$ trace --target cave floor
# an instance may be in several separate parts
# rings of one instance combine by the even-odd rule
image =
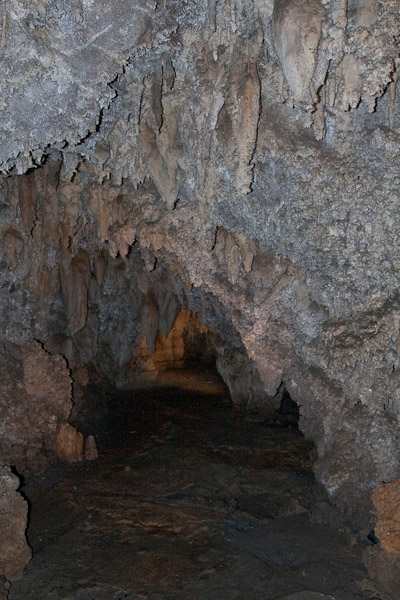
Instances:
[[[52,464],[43,479],[28,478],[23,490],[31,502],[29,541],[33,550],[33,558],[22,579],[11,586],[10,600],[104,600],[108,599],[189,600],[238,600],[279,599],[304,600],[380,598],[360,561],[363,545],[351,545],[348,537],[311,519],[310,510],[316,511],[324,498],[311,473],[310,445],[295,428],[266,425],[260,417],[240,415],[231,408],[225,389],[211,372],[171,376],[153,388],[122,392],[116,399],[107,430],[98,431],[99,459],[72,465]]]

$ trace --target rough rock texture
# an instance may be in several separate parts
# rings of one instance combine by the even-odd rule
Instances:
[[[374,490],[372,496],[372,500],[377,511],[377,522],[375,528],[376,535],[380,541],[383,550],[392,555],[400,555],[400,479],[390,483],[380,483]]]
[[[25,532],[27,525],[27,519],[28,505],[26,501],[17,490],[19,486],[19,478],[13,474],[10,467],[1,465],[0,468],[0,529],[1,533],[0,540],[0,598],[2,591],[2,578],[4,577],[8,580],[12,580],[20,576],[25,566],[31,560],[31,550],[27,543],[25,536]]]
[[[400,594],[400,558],[389,553],[377,546],[373,546],[366,549],[363,554],[363,561],[368,570],[370,576],[377,580],[382,588],[384,590],[390,594],[390,598],[398,598]]]
[[[97,449],[95,437],[93,435],[89,435],[85,441],[84,452],[84,458],[87,460],[96,460],[98,457],[98,451]]]
[[[272,402],[261,381],[259,374],[252,361],[244,350],[232,349],[227,349],[221,345],[218,349],[218,353],[216,364],[218,371],[228,387],[233,402],[235,406],[243,410],[255,410],[268,413],[273,411],[278,407],[275,402]]]
[[[107,83],[115,79],[132,56],[140,54],[151,41],[155,47],[176,29],[177,23],[173,18],[176,2],[171,2],[169,11],[150,0],[134,3],[128,0],[120,0],[115,3],[103,2],[99,3],[74,1],[68,3],[38,0],[30,1],[11,0],[2,7],[2,67],[3,73],[0,105],[1,137],[6,143],[2,150],[1,161],[6,162],[17,157],[28,167],[41,157],[41,149],[49,144],[77,143],[99,124],[99,113],[116,94]],[[31,132],[26,136],[28,126]]]
[[[213,331],[202,323],[194,311],[184,309],[177,305],[178,313],[174,310],[168,324],[162,310],[158,311],[157,303],[153,301],[156,309],[152,314],[147,309],[146,297],[142,319],[143,328],[148,331],[153,330],[152,338],[148,335],[141,337],[137,346],[133,351],[132,357],[126,368],[125,385],[141,376],[148,377],[155,377],[159,372],[169,369],[185,368],[194,364],[206,367],[212,363],[216,353],[216,337]]]
[[[121,1],[112,3],[15,2],[10,0],[1,4],[3,88],[0,92],[1,162],[4,175],[0,189],[1,291],[0,336],[6,358],[11,346],[21,352],[32,339],[38,339],[51,354],[65,356],[73,374],[86,366],[113,381],[123,377],[143,334],[151,352],[159,331],[165,336],[179,306],[192,310],[225,341],[221,357],[232,357],[221,371],[231,374],[237,361],[256,374],[265,402],[269,402],[283,385],[300,407],[300,428],[317,446],[315,472],[334,500],[370,527],[370,493],[377,483],[399,478],[400,449],[397,433],[400,419],[399,294],[399,106],[396,93],[399,62],[399,17],[397,1],[315,0],[200,0],[196,2]],[[78,396],[83,385],[73,383]],[[26,416],[19,423],[26,430]]]
[[[27,466],[39,471],[43,469],[47,463],[47,457],[55,451],[57,432],[62,422],[69,416],[72,406],[71,396],[72,388],[70,374],[63,357],[49,354],[36,340],[25,344],[19,361],[14,351],[14,356],[5,356],[0,354],[0,405],[1,409],[0,434],[0,456],[2,461],[7,461],[17,467],[21,473]]]
[[[64,423],[61,427],[57,435],[57,455],[59,459],[68,462],[77,462],[83,460],[83,445],[84,439],[82,433],[78,431],[75,427],[68,423]]]

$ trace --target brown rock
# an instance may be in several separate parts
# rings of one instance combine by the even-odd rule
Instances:
[[[27,514],[28,506],[25,500],[17,491],[19,484],[19,480],[12,472],[9,466],[0,466],[0,580],[0,585],[2,576],[9,580],[17,579],[31,558],[31,551],[26,541],[25,532],[27,524]]]
[[[390,593],[395,598],[400,598],[400,558],[390,554],[383,550],[378,546],[374,546],[366,549],[363,553],[363,561],[368,571],[369,575],[379,583],[385,591]]]
[[[85,442],[85,446],[84,457],[86,460],[96,460],[98,457],[98,452],[96,444],[95,438],[93,435],[89,435],[86,440]]]
[[[308,100],[308,90],[315,68],[316,54],[321,32],[322,7],[318,0],[279,0],[274,5],[273,24],[275,44],[282,68],[292,93],[297,100]]]
[[[11,585],[10,581],[9,581],[4,577],[0,575],[0,600],[7,600],[9,597],[9,592]]]
[[[400,555],[400,478],[391,483],[382,483],[378,484],[372,494],[372,500],[377,510],[378,518],[375,528],[375,532],[381,543],[382,548],[391,555]]]
[[[23,241],[22,237],[19,232],[13,229],[10,229],[4,233],[3,238],[3,244],[9,264],[13,270],[18,266],[21,253],[23,252]]]
[[[68,423],[64,423],[60,429],[57,436],[57,457],[68,462],[77,462],[83,460],[83,435],[74,427]]]
[[[66,249],[61,262],[60,271],[60,276],[62,295],[69,327],[71,334],[75,334],[83,328],[86,322],[88,313],[87,298],[87,291],[89,286],[91,270],[89,256],[84,250],[80,249],[74,256]]]
[[[44,471],[50,457],[56,450],[56,437],[61,425],[69,418],[72,406],[72,380],[64,356],[48,353],[39,342],[33,341],[26,344],[14,360],[0,355],[0,463],[14,465],[20,474],[28,467],[36,472]]]

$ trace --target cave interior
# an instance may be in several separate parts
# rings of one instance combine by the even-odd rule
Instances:
[[[0,600],[208,600],[398,600],[400,593],[400,110],[398,87],[400,63],[400,14],[398,0],[82,0],[6,0],[0,3],[0,387]]]

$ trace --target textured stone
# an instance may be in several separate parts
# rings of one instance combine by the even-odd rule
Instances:
[[[115,92],[108,84],[121,72],[129,57],[151,41],[156,45],[177,26],[172,16],[178,2],[170,2],[171,18],[165,8],[157,9],[152,1],[133,3],[127,0],[110,5],[106,2],[99,4],[74,2],[67,6],[54,0],[45,3],[40,0],[28,1],[11,0],[3,9],[2,46],[3,73],[10,85],[3,85],[0,91],[1,138],[8,143],[2,150],[1,161],[20,155],[20,165],[31,166],[34,159],[40,159],[41,151],[30,154],[31,149],[66,140],[75,144],[96,126],[98,112],[109,103]],[[24,135],[26,124],[23,115],[30,115],[30,125],[32,132],[28,143]],[[45,39],[47,51],[54,59],[49,63],[43,55],[43,43]],[[15,56],[26,57],[16,64]],[[74,101],[78,94],[79,102]]]
[[[17,490],[19,483],[18,477],[13,474],[10,467],[4,466],[0,466],[0,529],[1,533],[0,540],[0,586],[3,575],[7,580],[12,580],[20,576],[25,566],[31,560],[31,550],[27,543],[25,536],[25,532],[27,525],[27,519],[28,505],[25,499],[21,496]]]
[[[138,345],[133,349],[131,359],[126,371],[126,375],[117,382],[121,385],[128,386],[133,384],[138,379],[152,379],[158,374],[169,369],[180,369],[189,367],[194,365],[206,367],[212,363],[217,352],[217,338],[211,328],[206,327],[198,317],[195,312],[178,307],[179,311],[173,323],[165,337],[161,331],[162,319],[160,316],[160,331],[157,333],[153,352],[149,353],[146,341],[142,338]]]
[[[62,356],[51,355],[35,340],[25,345],[20,360],[16,357],[12,358],[0,354],[0,405],[2,417],[0,428],[0,455],[3,461],[9,461],[22,472],[26,467],[41,471],[47,463],[49,454],[55,452],[57,432],[61,423],[69,416],[72,406],[72,384],[69,371]]]
[[[398,479],[400,456],[398,429],[400,417],[399,296],[399,106],[397,92],[399,12],[397,0],[342,3],[338,0],[273,1],[126,2],[110,3],[3,2],[2,63],[6,85],[0,90],[0,161],[6,177],[1,180],[0,270],[0,332],[2,363],[2,452],[10,465],[55,451],[55,432],[68,417],[66,393],[62,411],[52,405],[50,386],[37,403],[35,395],[23,401],[23,348],[35,338],[52,354],[64,356],[71,371],[83,368],[112,382],[125,380],[133,362],[150,365],[160,329],[167,335],[178,305],[195,312],[220,340],[216,343],[225,376],[241,406],[254,407],[259,398],[273,398],[282,384],[300,408],[300,429],[317,445],[316,474],[335,501],[371,528],[370,491],[380,482]],[[174,357],[168,340],[163,358],[178,360],[181,336],[176,336],[177,349]],[[79,376],[73,392],[83,399]],[[237,362],[243,375],[234,382]]]
[[[368,547],[363,553],[363,561],[368,570],[369,575],[378,581],[380,586],[387,592],[390,594],[390,598],[395,598],[399,597],[400,591],[400,561],[399,557],[389,553],[384,550],[379,546]]]
[[[277,51],[285,77],[296,100],[310,101],[312,97],[309,88],[315,69],[317,57],[317,52],[321,31],[322,7],[319,0],[277,0],[274,5],[273,22],[273,29]]]
[[[218,350],[216,365],[219,373],[224,381],[227,385],[233,402],[236,407],[242,410],[257,410],[266,414],[273,411],[276,407],[267,393],[260,379],[259,373],[245,351],[237,349],[230,351],[221,346]]]
[[[59,459],[68,462],[80,462],[83,458],[83,443],[84,439],[82,433],[80,432],[74,427],[68,423],[64,423],[61,427],[57,435],[57,455]]]
[[[377,522],[375,528],[375,532],[383,549],[390,554],[400,556],[400,481],[399,479],[391,483],[381,483],[377,485],[372,494],[372,500],[377,511]]]
[[[87,460],[96,460],[98,457],[98,452],[95,438],[93,435],[89,435],[86,439],[85,441],[84,452],[84,458]]]

